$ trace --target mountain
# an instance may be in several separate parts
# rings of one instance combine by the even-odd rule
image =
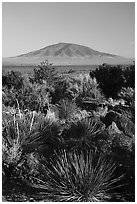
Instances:
[[[53,57],[85,57],[102,56],[110,56],[112,57],[116,55],[113,55],[96,51],[88,47],[87,47],[80,45],[69,43],[59,43],[41,49],[36,51],[31,52],[23,55],[17,56],[20,57]]]
[[[37,65],[42,61],[47,60],[55,65],[81,65],[100,64],[104,63],[117,64],[126,64],[130,63],[134,60],[132,59],[125,58],[120,56],[102,52],[97,51],[85,46],[69,43],[60,43],[52,45],[43,48],[39,50],[34,51],[14,57],[7,58],[3,58],[2,62],[3,66],[14,65],[18,65],[16,66],[23,65]]]

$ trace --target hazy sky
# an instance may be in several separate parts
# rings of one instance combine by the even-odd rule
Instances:
[[[47,2],[39,3],[33,2],[29,3],[25,2],[21,3],[22,2],[4,2],[2,5],[2,53],[3,57],[15,56],[21,54],[25,53],[45,47],[49,45],[54,44],[61,42],[69,42],[84,45],[96,50],[110,53],[128,57],[134,57],[135,53],[135,4],[132,2],[110,2],[106,3],[92,2],[75,2],[77,3],[72,2],[66,3],[68,2]]]

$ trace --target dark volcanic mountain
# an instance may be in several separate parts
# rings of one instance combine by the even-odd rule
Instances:
[[[7,58],[3,58],[3,65],[36,65],[43,61],[47,59],[51,62],[56,65],[65,65],[63,64],[70,65],[68,64],[75,65],[80,65],[84,65],[108,63],[116,64],[121,63],[127,63],[133,61],[130,59],[107,53],[97,51],[85,46],[69,43],[59,43],[49,46],[48,46],[39,50],[30,52],[26,54],[20,55],[15,57]]]

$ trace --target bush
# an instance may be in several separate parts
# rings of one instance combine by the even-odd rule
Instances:
[[[103,97],[100,90],[97,82],[95,78],[93,79],[92,80],[88,74],[86,75],[79,75],[79,77],[75,79],[79,80],[77,81],[76,81],[78,85],[78,97],[84,98],[97,99],[101,98]]]
[[[127,105],[132,106],[134,105],[135,101],[135,89],[131,88],[132,87],[124,88],[124,86],[118,94],[118,96],[126,101]]]
[[[121,92],[118,94],[119,97],[125,100],[126,104],[128,107],[126,107],[126,108],[123,112],[123,114],[127,116],[134,124],[135,122],[135,89],[131,88],[127,87],[129,88],[122,88]]]
[[[134,89],[135,87],[135,65],[132,65],[127,67],[122,71],[124,72],[124,76],[125,80],[124,87],[126,88],[130,87]]]
[[[74,89],[72,90],[73,83],[73,79],[63,77],[59,77],[61,78],[58,78],[58,82],[57,80],[53,87],[53,89],[51,89],[50,94],[52,98],[52,103],[55,104],[59,102],[61,100],[59,99],[64,99],[73,100],[75,96],[76,92]]]
[[[70,100],[66,99],[62,99],[64,100],[59,100],[61,101],[57,104],[58,112],[59,119],[60,119],[65,122],[67,123],[73,120],[75,115],[78,111],[78,108],[76,104]]]
[[[14,71],[10,71],[12,72],[4,73],[2,76],[2,85],[7,87],[8,89],[15,88],[13,89],[18,90],[22,88],[23,88],[23,78],[20,72]]]
[[[67,99],[65,98],[72,100],[82,99],[86,97],[96,99],[104,98],[104,96],[102,95],[97,83],[95,79],[93,80],[91,79],[89,75],[80,75],[77,77],[63,77],[58,80],[55,84],[54,89],[54,91],[51,91],[52,101],[54,104],[59,102],[60,98]]]
[[[54,84],[55,81],[57,77],[57,73],[51,63],[50,64],[47,60],[42,62],[41,62],[39,66],[38,64],[38,68],[34,68],[34,72],[33,77],[30,77],[30,82],[32,83],[36,82],[34,83],[43,84],[44,82],[44,81],[49,85]]]
[[[119,93],[121,89],[124,84],[124,78],[122,68],[120,65],[116,66],[112,66],[105,64],[101,66],[95,70],[91,72],[90,71],[90,75],[93,79],[94,77],[96,78],[100,88],[104,94],[107,98],[111,97],[113,98],[117,98],[117,94]]]
[[[3,104],[6,106],[11,106],[17,107],[17,101],[16,103],[17,99],[19,104],[20,109],[24,110],[27,109],[32,111],[34,110],[38,111],[45,112],[49,105],[51,100],[50,99],[49,93],[47,89],[47,86],[43,84],[44,85],[36,84],[31,85],[33,84],[27,83],[29,84],[24,84],[24,86],[19,90],[18,91],[13,88],[9,90],[10,89],[4,88],[3,89]]]

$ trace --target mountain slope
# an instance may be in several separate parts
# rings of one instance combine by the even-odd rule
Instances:
[[[91,64],[95,64],[110,63],[114,64],[123,63],[121,64],[126,63],[125,64],[133,60],[129,59],[115,55],[107,53],[97,51],[85,46],[69,43],[59,43],[57,44],[51,45],[43,48],[39,50],[34,51],[14,57],[7,58],[3,58],[3,66],[6,65],[36,65],[43,61],[47,59],[56,65],[65,65],[63,64],[69,65],[69,64],[73,65],[84,64],[84,65]]]
[[[45,56],[54,57],[85,57],[102,56],[110,56],[112,57],[116,55],[113,55],[101,52],[96,51],[88,47],[80,45],[68,43],[59,43],[41,49],[36,51],[31,52],[23,55],[17,56],[20,57],[41,57]]]

